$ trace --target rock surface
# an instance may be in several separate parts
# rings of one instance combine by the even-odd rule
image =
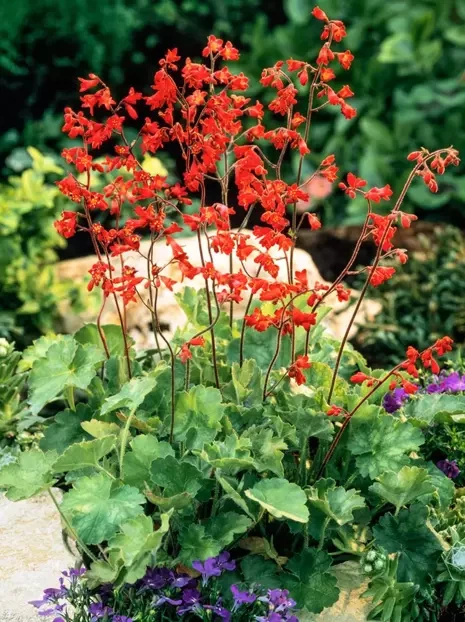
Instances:
[[[60,572],[74,564],[73,558],[64,546],[61,536],[61,528],[59,515],[48,496],[42,496],[21,502],[10,502],[4,496],[0,497],[0,622],[31,622],[45,619],[37,616],[33,607],[27,603],[31,600],[40,599],[43,589],[57,586]]]
[[[38,616],[28,601],[40,598],[44,588],[57,586],[60,572],[74,563],[74,559],[65,548],[61,538],[61,528],[59,516],[49,497],[45,495],[34,499],[13,503],[0,496],[0,622],[34,622],[50,620]],[[365,622],[368,605],[367,601],[359,599],[359,595],[366,589],[366,585],[361,585],[359,566],[356,562],[347,562],[340,565],[336,574],[341,592],[339,601],[321,614],[301,618],[301,622]]]

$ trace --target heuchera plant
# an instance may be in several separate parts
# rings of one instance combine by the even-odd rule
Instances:
[[[89,586],[112,583],[115,589],[138,583],[148,566],[170,568],[197,576],[201,564],[227,550],[249,582],[259,582],[264,589],[285,588],[300,609],[318,613],[338,600],[337,571],[342,562],[363,556],[375,544],[391,556],[372,589],[375,616],[387,620],[415,619],[408,608],[419,588],[427,586],[446,544],[427,523],[429,512],[448,509],[454,495],[454,484],[420,454],[425,435],[415,423],[386,413],[381,404],[388,387],[415,393],[420,368],[438,374],[437,358],[451,350],[451,338],[443,337],[421,352],[409,347],[406,359],[389,371],[371,370],[346,341],[367,290],[391,278],[396,269],[382,265],[387,257],[407,261],[406,253],[393,245],[397,225],[408,227],[414,217],[402,211],[402,200],[417,177],[434,193],[438,189],[436,177],[460,160],[452,147],[430,152],[423,148],[407,156],[412,166],[403,190],[391,206],[378,213],[374,208],[391,200],[390,186],[367,188],[367,182],[350,173],[338,186],[350,197],[364,196],[368,210],[359,241],[345,269],[332,285],[311,282],[306,269],[295,264],[296,235],[306,221],[313,230],[321,226],[315,213],[297,217],[296,202],[309,199],[303,189],[303,160],[308,153],[313,120],[321,108],[338,108],[348,120],[357,113],[349,102],[353,93],[348,85],[335,87],[337,66],[349,70],[354,55],[339,45],[346,35],[344,25],[315,7],[312,14],[323,23],[322,47],[314,64],[288,59],[263,70],[261,83],[271,90],[267,105],[247,97],[248,78],[229,69],[240,56],[233,44],[210,35],[201,63],[182,61],[174,48],[160,61],[149,96],[132,90],[119,101],[96,74],[81,80],[81,110],[66,109],[64,131],[81,145],[64,150],[64,159],[76,169],[57,185],[74,204],[55,225],[62,235],[89,234],[97,256],[88,287],[102,289],[102,310],[112,300],[120,319],[120,326],[102,326],[101,317],[72,336],[39,339],[23,356],[22,369],[29,369],[29,404],[34,415],[52,401],[64,399],[68,407],[56,414],[41,443],[41,450],[27,452],[0,471],[0,481],[10,499],[23,499],[46,490],[51,495],[86,564]],[[330,310],[331,295],[350,300],[343,278],[353,270],[362,243],[371,238],[378,248],[373,263],[363,269],[366,278],[341,343],[326,334],[321,321]],[[157,347],[152,353],[136,354],[126,330],[126,308],[137,301],[151,312]],[[185,166],[182,183],[168,184],[165,177],[146,173],[138,161],[142,153],[156,154],[167,144],[178,145]],[[160,291],[173,289],[188,320],[169,341],[161,330],[158,309]],[[199,261],[187,256],[175,235],[187,228],[198,237]],[[184,290],[157,260],[159,244],[169,246]],[[324,154],[315,173],[335,183],[338,171],[334,154]],[[301,159],[296,180],[286,180],[281,173],[283,160],[295,149]],[[125,257],[139,250],[143,234],[151,240],[142,274]],[[282,122],[279,128],[270,130],[265,125],[266,108]],[[244,228],[255,209],[262,223],[250,233]],[[229,271],[219,271],[214,260],[223,254],[230,258]],[[230,218],[240,210],[246,212],[243,225],[233,230]],[[92,188],[100,174],[112,177],[101,193]],[[188,283],[199,276],[204,287],[198,292]],[[138,126],[136,138],[127,139],[127,126]],[[65,492],[60,504],[51,488],[57,486]],[[192,214],[184,209],[196,199],[200,208]],[[235,308],[244,303],[243,319],[235,320]],[[263,153],[268,142],[275,149],[275,159]],[[278,281],[279,265],[284,264],[288,278]],[[219,189],[221,200],[212,203],[207,197]],[[257,271],[252,274],[244,264],[252,259]],[[94,153],[102,148],[105,156],[96,160]]]

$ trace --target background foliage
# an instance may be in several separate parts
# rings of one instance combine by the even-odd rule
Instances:
[[[209,33],[229,37],[243,49],[240,69],[252,76],[278,59],[294,57],[312,61],[319,47],[318,26],[310,16],[315,0],[285,0],[271,4],[261,0],[206,0],[102,0],[98,3],[82,0],[71,3],[61,0],[20,0],[0,6],[0,85],[4,94],[5,112],[0,130],[0,152],[7,158],[3,173],[22,166],[22,146],[29,144],[56,149],[62,146],[59,115],[64,105],[75,100],[76,76],[93,71],[122,90],[146,84],[161,54],[176,41],[182,53],[195,56]],[[315,160],[322,153],[337,152],[343,172],[354,169],[372,185],[390,184],[396,189],[403,181],[401,174],[405,153],[421,145],[431,148],[450,143],[463,151],[465,139],[457,131],[465,123],[465,4],[460,0],[398,0],[388,3],[381,0],[321,0],[323,10],[345,21],[349,27],[347,45],[357,57],[349,77],[355,92],[359,118],[349,122],[324,110],[312,137]],[[448,174],[446,187],[436,196],[419,186],[410,195],[410,207],[430,219],[461,223],[464,209],[465,183],[458,172]],[[326,224],[360,221],[364,213],[359,201],[348,203],[338,196],[322,204]]]
[[[463,295],[463,286],[465,278],[465,242],[461,231],[453,227],[437,228],[433,236],[418,235],[418,240],[421,245],[421,250],[411,254],[409,261],[403,266],[396,265],[397,274],[393,282],[386,282],[380,289],[372,288],[369,296],[382,302],[382,310],[375,320],[363,327],[356,337],[357,345],[373,364],[382,366],[394,364],[402,357],[409,344],[419,348],[430,339],[435,339],[444,334],[450,335],[457,344],[463,344],[465,337],[465,301]]]
[[[79,287],[68,283],[58,283],[53,269],[57,258],[56,248],[65,245],[53,226],[53,222],[63,207],[63,201],[59,199],[59,191],[51,181],[64,171],[51,158],[43,156],[37,149],[31,147],[26,150],[31,164],[19,175],[11,176],[0,187],[0,337],[16,340],[21,346],[53,327],[59,301],[65,298],[78,303]]]

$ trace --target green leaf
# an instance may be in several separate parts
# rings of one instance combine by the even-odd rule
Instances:
[[[248,407],[262,402],[262,373],[255,360],[251,359],[243,361],[242,368],[236,361],[232,365],[231,374],[232,380],[224,386],[222,393],[225,401],[229,400],[239,405],[244,405]]]
[[[370,490],[395,506],[397,512],[404,506],[410,504],[415,500],[435,492],[435,488],[429,475],[426,469],[419,468],[415,466],[404,466],[400,471],[394,472],[387,472],[377,477],[377,483],[370,486]]]
[[[289,590],[291,595],[296,601],[298,608],[305,608],[312,613],[320,613],[323,609],[332,605],[338,600],[339,594],[336,577],[328,572],[332,562],[331,557],[324,551],[318,551],[313,548],[307,548],[287,563],[286,568],[291,574],[282,575],[282,585]]]
[[[204,448],[200,454],[201,459],[216,469],[221,469],[222,473],[234,474],[239,471],[255,467],[255,463],[251,455],[251,441],[247,438],[239,437],[233,430],[223,441],[216,441],[212,443],[204,445]]]
[[[241,438],[250,438],[252,446],[255,467],[259,472],[270,471],[279,477],[284,477],[284,469],[282,464],[283,456],[283,451],[288,448],[287,443],[283,441],[280,437],[274,435],[272,429],[258,429],[254,427],[250,427]]]
[[[52,467],[57,457],[56,451],[52,451],[45,454],[39,450],[33,449],[26,452],[22,452],[16,462],[8,464],[0,470],[0,488],[7,488],[6,497],[12,501],[27,499],[51,487],[54,483],[52,472]]]
[[[220,422],[223,415],[225,406],[221,403],[222,399],[220,391],[215,388],[196,385],[189,392],[181,391],[176,404],[176,413],[174,429],[174,434],[177,441],[185,442],[188,449],[202,449],[205,443],[213,441],[221,427]]]
[[[59,341],[63,340],[66,337],[62,335],[53,336],[43,336],[33,342],[33,344],[24,350],[21,361],[18,367],[19,371],[26,371],[32,368],[33,364],[38,360],[45,357],[50,347]]]
[[[124,385],[119,393],[106,399],[102,407],[101,412],[102,416],[117,409],[127,408],[134,412],[143,402],[145,398],[155,387],[157,383],[157,376],[146,376],[144,377],[132,378],[128,383]]]
[[[306,497],[305,493],[299,486],[284,479],[278,478],[272,478],[270,479],[264,479],[257,483],[253,488],[246,491],[245,493],[247,497],[256,502],[263,508],[276,518],[283,518],[302,523],[307,523],[309,518],[309,513],[306,504]]]
[[[96,373],[96,365],[103,360],[101,353],[91,346],[86,347],[80,346],[71,336],[66,336],[62,339],[48,348],[46,358],[39,359],[34,362],[29,379],[29,400],[33,414],[39,413],[43,406],[62,394],[67,387],[73,387],[86,390]]]
[[[426,468],[430,476],[432,483],[435,488],[440,508],[445,510],[450,506],[455,495],[455,486],[453,481],[449,478],[439,469],[432,463],[430,462],[426,464]]]
[[[241,561],[241,568],[245,582],[249,585],[259,582],[262,587],[266,589],[273,589],[281,587],[281,575],[278,575],[277,570],[277,565],[273,562],[264,559],[260,556],[256,555],[248,555]]]
[[[222,477],[218,471],[216,471],[215,476],[217,480],[223,489],[226,494],[225,497],[230,499],[239,507],[251,518],[254,520],[256,518],[249,508],[246,501],[240,494],[237,490],[226,478]]]
[[[356,464],[362,476],[368,476],[374,479],[386,471],[399,469],[408,462],[408,454],[413,451],[417,451],[424,442],[424,437],[421,431],[410,424],[396,419],[389,415],[379,415],[367,421],[358,421],[354,419],[352,423],[351,435],[348,445],[350,451],[356,458]]]
[[[96,438],[101,438],[105,436],[113,435],[118,436],[120,433],[122,428],[116,423],[111,423],[103,421],[96,419],[92,419],[89,421],[83,421],[81,424],[82,429],[86,431],[91,437]]]
[[[101,438],[74,444],[69,447],[65,451],[54,464],[54,470],[56,473],[65,472],[82,469],[89,467],[96,467],[101,459],[112,451],[116,445],[116,437],[112,435]]]
[[[153,435],[138,435],[130,443],[132,451],[126,453],[124,458],[123,465],[124,479],[125,483],[138,488],[143,491],[150,482],[151,476],[151,466],[153,461],[158,458],[164,458],[167,456],[174,456],[174,451],[170,444],[164,441],[160,441]]]
[[[144,496],[135,488],[125,485],[121,486],[103,474],[99,474],[79,479],[73,484],[73,489],[65,493],[61,507],[64,512],[71,516],[72,522],[82,540],[87,544],[98,544],[113,537],[124,522],[143,513],[142,505],[146,502]]]
[[[327,415],[320,413],[302,407],[286,415],[286,420],[293,423],[295,425],[300,443],[306,438],[313,437],[325,441],[331,441],[334,433],[334,428],[332,423]]]
[[[422,427],[426,427],[436,422],[443,422],[452,421],[454,416],[465,414],[465,397],[461,395],[443,394],[425,394],[418,398],[409,400],[404,409],[405,416],[414,423]]]
[[[164,489],[164,497],[170,497],[182,493],[188,493],[195,496],[202,485],[203,475],[195,466],[187,462],[181,462],[171,455],[162,458],[158,458],[153,461],[151,467],[151,479],[153,483]]]
[[[357,509],[361,509],[365,507],[365,502],[362,496],[354,489],[347,490],[341,486],[336,487],[336,482],[332,479],[321,479],[311,488],[307,492],[308,498],[310,505],[317,508],[334,521],[341,526],[353,520],[353,511]]]
[[[197,524],[193,524],[184,530],[179,537],[179,542],[181,549],[179,556],[179,560],[188,566],[191,566],[192,562],[198,560],[203,561],[211,557],[217,556],[221,551],[221,544],[206,533],[205,527]]]
[[[428,574],[435,571],[438,557],[442,548],[439,538],[427,525],[428,511],[426,506],[416,504],[407,509],[402,509],[397,517],[389,513],[383,516],[373,530],[375,541],[389,553],[399,553],[398,582],[412,582],[423,586]]]
[[[80,403],[76,405],[76,411],[67,409],[56,414],[53,423],[45,428],[44,436],[40,441],[40,448],[44,451],[56,450],[60,455],[71,445],[82,441],[89,440],[89,435],[82,429],[82,423],[91,419],[92,415],[92,411],[88,405]]]
[[[105,325],[102,328],[110,355],[116,357],[125,355],[125,345],[121,327],[117,325]],[[85,325],[74,334],[75,340],[82,345],[90,344],[101,350],[104,355],[106,355],[98,329],[96,324],[91,323]],[[129,346],[131,346],[134,341],[130,340]]]
[[[154,532],[152,519],[144,514],[124,523],[121,527],[121,533],[116,534],[108,543],[108,553],[109,563],[101,561],[93,564],[91,568],[90,578],[95,577],[107,582],[111,571],[113,570],[112,582],[116,587],[126,584],[133,584],[145,574],[147,567],[160,547],[164,537],[169,529],[169,514],[161,514],[161,526]]]
[[[225,548],[235,540],[237,534],[245,533],[253,523],[251,519],[241,514],[234,512],[224,512],[216,516],[211,517],[205,524],[206,531],[215,541],[219,542],[222,548]]]

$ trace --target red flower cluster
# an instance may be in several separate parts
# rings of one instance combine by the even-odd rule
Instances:
[[[308,341],[304,353],[295,352],[295,330],[300,328],[308,334],[317,321],[316,309],[331,292],[341,301],[349,301],[350,293],[342,282],[357,257],[357,252],[343,274],[331,285],[309,282],[306,270],[295,270],[293,255],[298,230],[304,221],[314,231],[322,226],[317,214],[308,213],[297,226],[297,203],[309,201],[300,172],[293,183],[287,182],[281,166],[292,151],[296,153],[301,171],[304,157],[310,152],[308,140],[312,112],[326,106],[338,106],[345,117],[351,119],[357,111],[347,103],[354,94],[349,86],[331,88],[338,67],[348,71],[354,58],[349,50],[338,51],[333,48],[347,36],[344,23],[330,18],[317,6],[312,14],[323,23],[322,44],[314,63],[294,59],[280,60],[262,71],[260,84],[273,92],[267,107],[279,124],[267,129],[265,122],[266,105],[247,96],[249,80],[243,73],[231,71],[228,64],[239,59],[239,51],[229,42],[210,35],[202,53],[205,62],[193,62],[189,57],[182,62],[176,48],[168,51],[156,70],[148,95],[131,89],[119,100],[95,73],[80,79],[81,110],[65,109],[63,131],[72,139],[79,138],[81,145],[63,150],[64,160],[76,170],[57,183],[60,191],[76,205],[76,211],[65,211],[55,225],[58,232],[68,239],[82,230],[91,236],[98,260],[91,268],[88,289],[101,287],[104,297],[112,296],[118,308],[142,298],[142,291],[149,290],[156,309],[157,291],[162,288],[172,290],[176,282],[162,273],[168,265],[176,264],[183,282],[201,276],[205,281],[211,325],[204,336],[196,336],[182,346],[178,355],[184,363],[192,357],[191,347],[204,345],[204,339],[214,340],[213,306],[244,301],[245,296],[269,303],[266,310],[256,306],[244,319],[246,325],[258,331],[274,330],[279,339],[290,334],[294,350],[286,373],[300,385],[306,380],[302,370],[309,368]],[[338,185],[349,197],[364,196],[369,212],[366,230],[380,250],[368,272],[371,285],[378,286],[393,275],[396,269],[379,265],[383,257],[396,253],[401,261],[407,260],[404,252],[392,246],[398,218],[405,228],[415,217],[401,212],[399,204],[386,216],[374,213],[371,206],[392,198],[390,186],[367,188],[367,182],[351,173]],[[432,191],[436,191],[435,175],[442,174],[449,165],[458,163],[457,152],[451,148],[431,154],[424,149],[408,156],[415,163],[414,174],[422,177]],[[170,183],[166,177],[146,171],[140,156],[161,152],[168,144],[177,146],[184,162],[181,181]],[[147,258],[148,272],[142,275],[126,263],[128,252],[138,252],[143,234],[170,247],[171,260],[161,267],[150,254]],[[232,229],[231,218],[239,208],[247,212],[257,207],[261,222],[251,233]],[[198,236],[201,262],[196,265],[173,236],[186,229]],[[314,174],[333,184],[339,172],[333,153],[322,159]],[[244,269],[221,272],[215,265],[216,255],[225,255],[241,263]],[[222,199],[214,203],[207,200],[207,185],[217,181]],[[113,217],[113,226],[101,223],[94,215],[102,211]],[[129,141],[125,134],[127,125],[138,125],[137,139]],[[283,259],[287,267],[288,279],[277,280]],[[244,261],[255,263],[258,271],[253,277],[245,267]],[[307,102],[298,101],[302,87],[307,87]],[[201,202],[198,211],[184,210],[195,201]],[[128,219],[122,217],[129,207],[132,212]],[[207,243],[208,252],[202,251],[202,240]],[[305,295],[306,307],[300,304]]]

